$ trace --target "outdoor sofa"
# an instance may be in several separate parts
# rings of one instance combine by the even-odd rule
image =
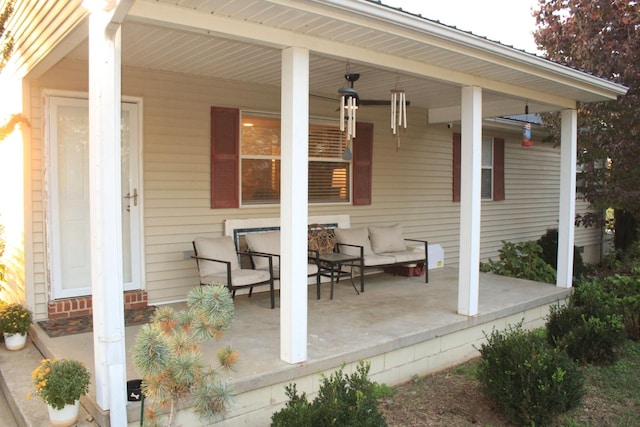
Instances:
[[[403,266],[418,264],[424,264],[425,283],[428,283],[428,242],[424,240],[405,238],[400,224],[389,226],[372,226],[356,228],[335,228],[334,232],[337,239],[336,247],[339,252],[349,255],[363,257],[363,268],[379,268]]]

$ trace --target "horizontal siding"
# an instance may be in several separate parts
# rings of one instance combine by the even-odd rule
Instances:
[[[192,250],[191,242],[197,236],[218,236],[224,234],[224,220],[279,216],[279,208],[261,206],[236,209],[210,209],[209,190],[209,134],[211,106],[228,106],[275,112],[279,110],[280,89],[240,83],[128,68],[122,72],[123,95],[143,97],[143,172],[144,240],[146,287],[151,304],[185,299],[186,292],[198,283],[195,262],[184,258],[184,252]],[[409,127],[402,133],[399,150],[388,126],[388,107],[363,107],[358,120],[374,122],[373,177],[372,205],[368,206],[310,205],[309,215],[350,214],[352,226],[402,224],[407,237],[425,238],[444,247],[446,266],[458,263],[459,226],[459,204],[452,202],[452,132],[445,125],[427,126],[425,111],[409,110]],[[547,229],[557,224],[559,191],[559,150],[543,143],[524,150],[515,135],[493,135],[506,137],[505,164],[506,201],[482,203],[481,258],[496,256],[502,240],[519,241],[539,238]],[[63,61],[32,86],[35,100],[42,95],[42,88],[86,91],[86,63]],[[311,99],[311,115],[334,118],[336,105]],[[34,179],[34,188],[44,188],[43,181]],[[42,169],[36,172],[42,178]]]

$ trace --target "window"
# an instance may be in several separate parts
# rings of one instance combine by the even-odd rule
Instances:
[[[489,200],[498,201],[505,200],[504,183],[504,146],[505,142],[503,138],[483,137],[482,146],[481,196],[483,200]],[[461,134],[453,133],[453,202],[460,202],[460,188],[461,172],[460,168],[461,142]]]
[[[238,208],[241,200],[243,205],[279,204],[280,199],[281,160],[280,119],[275,115],[252,113],[241,113],[238,109],[211,107],[211,208]],[[312,120],[309,126],[309,203],[350,203],[354,205],[371,205],[371,193],[373,127],[371,123],[357,122],[357,137],[352,142],[353,158],[351,162],[342,159],[346,141],[336,122],[325,120]]]
[[[280,163],[281,159],[280,118],[255,114],[242,114],[241,125],[241,199],[243,205],[270,204],[278,204],[280,199]],[[337,203],[350,201],[350,177],[351,163],[342,159],[347,140],[336,123],[315,121],[309,124],[309,203]]]
[[[482,159],[481,182],[481,196],[483,200],[492,199],[493,189],[493,137],[482,137]]]

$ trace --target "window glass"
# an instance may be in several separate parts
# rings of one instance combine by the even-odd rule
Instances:
[[[482,199],[492,199],[493,193],[493,137],[483,137],[482,142],[482,161],[481,184],[481,195]]]
[[[253,113],[243,113],[242,118],[241,143],[241,199],[243,205],[278,204],[280,200],[280,158],[281,154],[280,121],[278,117]],[[338,123],[324,120],[314,120],[309,125],[309,203],[350,203],[351,179],[351,163],[342,159],[346,143],[344,133],[339,130]]]

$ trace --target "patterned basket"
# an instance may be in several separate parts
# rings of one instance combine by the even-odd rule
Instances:
[[[333,252],[337,240],[332,230],[328,229],[321,224],[309,224],[308,237],[308,248],[311,250],[317,250],[321,254],[328,254]]]

